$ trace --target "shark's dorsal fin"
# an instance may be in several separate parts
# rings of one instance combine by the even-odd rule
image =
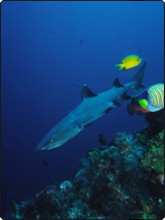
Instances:
[[[98,96],[89,89],[87,84],[84,84],[82,88],[81,95],[82,99],[89,98],[91,97]]]
[[[118,78],[116,78],[113,83],[113,86],[116,87],[124,87],[120,82]]]

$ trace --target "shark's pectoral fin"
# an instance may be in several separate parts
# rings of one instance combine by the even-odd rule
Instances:
[[[82,130],[89,126],[93,123],[93,120],[89,120],[91,121],[88,121],[81,123],[81,126]]]
[[[82,131],[84,129],[84,125],[80,122],[77,120],[75,122],[75,128],[79,130],[77,131]]]
[[[106,110],[92,117],[82,121],[83,122],[79,122],[79,128],[80,126],[83,130],[84,129],[100,118],[102,117],[109,112],[112,107],[110,105]]]
[[[81,91],[81,95],[82,99],[93,97],[98,96],[90,90],[87,85],[88,84],[84,84]]]

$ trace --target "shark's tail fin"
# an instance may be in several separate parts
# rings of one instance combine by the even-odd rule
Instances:
[[[131,84],[133,85],[131,86],[133,90],[131,95],[130,96],[131,99],[129,104],[127,106],[127,110],[129,114],[130,115],[134,115],[132,114],[137,113],[141,114],[137,111],[138,109],[136,105],[136,97],[140,94],[146,89],[142,84],[142,82],[144,75],[146,67],[146,63],[145,61],[139,70],[132,79]]]
[[[132,79],[132,82],[135,82],[133,84],[133,88],[137,90],[144,88],[145,87],[141,85],[143,84],[141,84],[143,79],[146,67],[146,63],[145,61],[139,70]]]

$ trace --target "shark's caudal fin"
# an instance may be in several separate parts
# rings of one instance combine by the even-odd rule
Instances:
[[[134,89],[133,93],[130,95],[131,99],[130,102],[127,106],[127,111],[129,114],[130,115],[134,115],[132,114],[137,113],[136,102],[136,97],[140,94],[146,89],[142,84],[142,82],[144,75],[146,67],[146,62],[144,62],[144,63],[139,70],[135,75],[132,80],[131,82],[133,83],[132,89]],[[138,114],[140,114],[139,112]]]
[[[134,82],[134,89],[138,90],[142,88],[143,88],[145,87],[141,85],[143,84],[141,84],[143,79],[146,67],[146,63],[145,61],[139,70],[132,79],[131,81]]]

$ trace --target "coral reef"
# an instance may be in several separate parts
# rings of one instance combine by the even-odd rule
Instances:
[[[115,138],[107,147],[93,149],[86,154],[88,155],[81,160],[81,168],[70,181],[65,179],[59,186],[58,184],[46,187],[32,200],[20,202],[19,204],[13,203],[12,208],[11,219],[48,219],[113,219],[162,219],[164,215],[164,179],[164,131],[160,124],[159,129],[153,131],[153,118],[148,126],[140,132],[134,134],[123,132],[117,133]],[[151,116],[158,118],[158,114]],[[160,121],[155,119],[156,124]]]
[[[151,169],[155,171],[156,173],[160,174],[164,173],[164,156],[163,158],[164,150],[164,142],[163,144],[164,138],[164,131],[162,131],[153,138],[148,141],[147,145],[149,149],[149,150],[146,154],[142,161],[143,166],[150,171]]]

